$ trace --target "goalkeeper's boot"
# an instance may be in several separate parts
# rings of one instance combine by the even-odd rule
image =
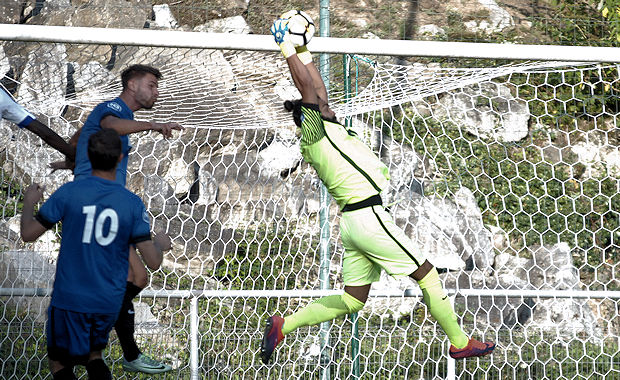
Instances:
[[[14,100],[4,88],[0,85],[0,117],[14,123],[19,125],[20,127],[24,127],[34,120],[34,116],[17,103]]]
[[[461,349],[458,349],[451,345],[449,351],[449,355],[454,359],[462,359],[470,357],[478,357],[487,355],[491,353],[495,349],[495,344],[491,342],[481,342],[474,339],[470,338],[467,346]]]
[[[261,351],[260,353],[261,359],[264,364],[268,364],[269,361],[277,345],[283,340],[284,336],[282,332],[282,327],[284,323],[284,318],[277,316],[272,316],[267,319],[263,337],[261,345]]]

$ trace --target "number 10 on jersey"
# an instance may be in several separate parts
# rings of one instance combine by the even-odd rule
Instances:
[[[95,239],[98,244],[102,246],[107,246],[114,240],[118,232],[118,216],[115,210],[107,208],[97,215],[96,214],[96,205],[90,205],[88,206],[83,206],[82,211],[86,216],[83,233],[82,243],[89,244],[92,242],[93,234],[93,229],[94,231]],[[110,221],[109,229],[105,235],[103,229],[103,228],[108,218]]]

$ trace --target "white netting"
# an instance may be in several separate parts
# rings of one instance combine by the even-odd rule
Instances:
[[[352,336],[350,319],[335,321],[329,332],[329,344],[321,356],[323,341],[318,327],[303,329],[289,336],[277,352],[277,364],[264,367],[257,357],[263,319],[272,313],[288,314],[311,300],[303,291],[319,289],[319,182],[312,169],[302,161],[292,119],[282,108],[283,100],[298,97],[282,57],[270,53],[26,43],[5,43],[3,61],[11,68],[17,99],[66,138],[82,124],[93,105],[120,94],[119,71],[136,61],[161,67],[160,98],[154,110],[137,112],[136,119],[180,122],[187,129],[167,142],[155,134],[132,135],[128,187],[143,197],[157,229],[167,229],[175,238],[162,269],[150,274],[150,284],[138,305],[138,337],[145,352],[175,365],[168,378],[190,378],[191,340],[195,343],[200,378],[317,378],[327,372],[333,379],[364,378],[444,378],[452,372],[447,359],[447,340],[417,297],[404,297],[404,288],[418,289],[412,281],[385,277],[373,286],[372,297],[358,317],[359,337]],[[361,63],[356,83],[360,93],[349,101],[342,84],[341,56],[332,56],[332,102],[338,116],[351,125],[389,166],[393,180],[383,199],[398,222],[441,271],[446,288],[456,289],[455,307],[467,333],[499,343],[494,356],[457,363],[454,371],[459,378],[618,378],[620,320],[618,315],[619,157],[617,127],[618,68],[613,65],[580,65],[560,63],[533,63],[467,68],[454,65]],[[45,379],[45,299],[23,289],[50,287],[58,244],[57,234],[49,233],[39,243],[23,245],[17,235],[21,190],[34,179],[47,185],[48,194],[71,177],[67,174],[50,174],[46,164],[60,157],[31,134],[3,121],[0,125],[2,219],[0,223],[1,268],[4,273],[0,341],[0,372],[3,378]],[[336,205],[330,204],[330,284],[340,290],[340,247]],[[106,356],[117,378],[135,378],[120,369],[120,350],[114,335]],[[198,330],[192,337],[189,294],[178,292],[192,290],[197,297]],[[613,298],[600,298],[598,291],[607,291]],[[153,290],[171,291],[163,299]]]

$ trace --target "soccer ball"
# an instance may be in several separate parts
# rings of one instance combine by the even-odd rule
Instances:
[[[305,45],[310,41],[314,34],[316,29],[312,19],[306,12],[299,10],[292,10],[282,14],[278,20],[274,23],[274,27],[272,27],[272,33],[275,26],[279,23],[285,29],[284,32],[287,36],[283,38],[291,42],[296,46],[301,46]]]

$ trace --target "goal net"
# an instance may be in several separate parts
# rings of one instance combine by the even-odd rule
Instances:
[[[335,321],[326,328],[308,327],[291,334],[277,350],[275,364],[264,366],[257,357],[264,319],[273,314],[288,314],[321,296],[342,289],[338,211],[335,203],[320,203],[320,180],[300,156],[298,132],[281,102],[299,97],[281,55],[265,52],[4,41],[0,53],[2,84],[37,117],[67,139],[79,128],[95,105],[120,94],[119,74],[128,64],[150,64],[161,69],[160,97],[153,110],[136,112],[136,119],[181,123],[186,129],[167,141],[152,133],[132,134],[127,186],[144,200],[156,230],[167,230],[174,240],[160,270],[149,273],[149,285],[136,302],[138,343],[145,353],[174,365],[169,378],[241,379],[288,378],[377,379],[486,378],[604,379],[620,376],[619,262],[620,158],[617,127],[619,78],[617,65],[537,62],[503,64],[491,61],[421,60],[396,64],[385,57],[330,56],[330,96],[334,111],[389,165],[392,185],[382,194],[384,205],[439,270],[467,334],[498,343],[494,355],[455,363],[447,358],[448,340],[426,310],[414,281],[384,276],[373,286],[370,299],[360,314]],[[68,172],[51,173],[48,163],[63,158],[30,133],[2,120],[0,138],[0,258],[0,378],[47,379],[44,324],[59,244],[59,230],[49,231],[37,243],[25,244],[19,239],[19,218],[24,187],[35,181],[46,186],[46,196],[72,177]],[[114,333],[105,356],[116,378],[135,378],[122,370],[120,349]],[[328,209],[329,238],[321,239],[320,212]],[[321,261],[321,250],[329,249],[330,261]],[[319,276],[327,268],[329,278]]]

